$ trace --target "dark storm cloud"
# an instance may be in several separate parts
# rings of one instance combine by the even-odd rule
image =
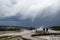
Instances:
[[[42,24],[45,24],[46,21],[50,22],[50,21],[53,21],[55,17],[59,14],[58,11],[60,11],[60,0],[0,0],[0,20],[2,24],[3,22],[5,22],[5,21],[9,23],[11,23],[11,21],[14,21],[13,24],[16,23],[16,24],[20,24],[18,22],[15,22],[15,21],[18,21],[21,22],[21,24],[24,24],[24,22],[23,21],[26,21],[27,23],[28,24],[29,21],[26,21],[27,19],[32,20],[30,22],[32,21],[32,22],[37,19],[36,18],[39,18],[38,20],[40,20],[41,22],[38,22],[38,23],[41,23],[41,26]],[[23,20],[22,23],[21,20]],[[29,23],[30,25],[31,23]],[[46,24],[48,24],[47,22]],[[43,20],[46,20],[46,21]],[[10,21],[10,22],[7,21]],[[43,22],[42,21],[43,21]],[[36,24],[35,24],[36,25]]]

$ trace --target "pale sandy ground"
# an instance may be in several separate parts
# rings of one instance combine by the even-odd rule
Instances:
[[[25,31],[23,35],[21,35],[25,38],[28,38],[34,40],[60,40],[60,35],[54,36],[55,35],[45,36],[41,36],[31,37],[31,34],[34,34],[35,30],[31,30],[33,31]],[[60,31],[49,30],[50,33],[60,33]]]
[[[17,36],[21,35],[22,37],[34,40],[60,40],[60,36],[59,35],[55,36],[54,35],[48,36],[40,36],[30,37],[32,36],[30,35],[35,33],[35,30],[29,31],[31,30],[25,30],[21,32],[8,31],[2,32],[1,30],[0,34],[0,38],[2,36]],[[60,31],[58,31],[48,30],[51,32],[58,32],[56,33],[60,32]],[[15,40],[15,38],[13,39]],[[18,40],[17,38],[16,40]]]

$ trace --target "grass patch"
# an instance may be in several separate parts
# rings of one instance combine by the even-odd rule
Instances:
[[[54,26],[50,27],[50,29],[58,31],[60,31],[60,26]]]

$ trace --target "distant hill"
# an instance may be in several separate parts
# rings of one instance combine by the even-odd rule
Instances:
[[[59,30],[60,32],[60,26],[53,26],[51,27],[50,28],[50,29],[55,30]]]
[[[12,31],[24,29],[30,30],[35,29],[34,27],[30,27],[18,26],[8,26],[0,25],[0,31]]]
[[[21,29],[16,26],[2,26],[1,24],[0,29],[0,31],[19,31]]]

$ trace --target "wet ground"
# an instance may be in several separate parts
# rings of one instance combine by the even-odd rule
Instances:
[[[3,33],[1,30],[0,35],[0,40],[22,40],[21,36],[22,37],[27,39],[36,40],[60,40],[60,36],[58,35],[53,35],[43,36],[39,36],[31,37],[31,35],[35,33],[35,32],[27,30],[20,32],[9,31],[5,31]]]
[[[19,36],[3,36],[5,37],[0,37],[0,40],[21,40],[21,37]]]

